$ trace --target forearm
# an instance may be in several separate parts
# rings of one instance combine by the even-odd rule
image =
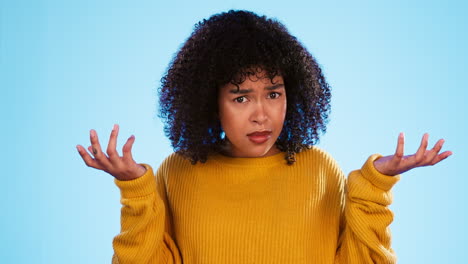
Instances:
[[[373,155],[367,161],[361,170],[357,170],[350,173],[347,183],[347,187],[345,213],[345,226],[342,234],[341,243],[338,254],[339,263],[396,263],[396,257],[391,246],[391,237],[389,226],[393,220],[393,213],[388,207],[392,201],[391,187],[399,180],[399,176],[387,176],[380,173],[373,167],[373,162],[380,155]]]
[[[153,173],[151,167],[147,166],[147,173],[140,178],[130,181],[115,181],[121,190],[121,202],[122,206],[121,213],[121,233],[114,238],[113,243],[114,252],[113,263],[180,263],[179,255],[176,245],[165,231],[165,205],[156,190],[156,185]]]

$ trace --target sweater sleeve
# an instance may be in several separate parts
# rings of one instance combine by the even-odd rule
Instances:
[[[373,162],[382,156],[378,154],[371,155],[361,169],[354,171],[349,174],[344,193],[345,199],[344,215],[342,216],[338,246],[335,263],[396,263],[396,256],[391,246],[391,236],[389,226],[393,220],[393,213],[388,207],[392,202],[391,188],[400,179],[400,175],[393,176],[389,176],[382,174],[375,169]]]
[[[114,179],[115,184],[119,187],[121,194],[121,232],[113,240],[114,253],[112,259],[112,264],[147,263],[181,263],[181,260],[178,248],[169,234],[167,223],[167,206],[161,196],[165,195],[160,190],[165,190],[161,186],[157,186],[157,177],[162,178],[162,175],[154,175],[151,166],[144,164],[140,164],[146,167],[147,171],[144,175],[136,179],[128,181],[121,181]]]

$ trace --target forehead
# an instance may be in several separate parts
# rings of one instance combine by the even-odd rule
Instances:
[[[253,89],[260,89],[269,88],[274,86],[278,84],[284,84],[283,76],[277,75],[272,78],[270,78],[266,73],[262,72],[261,73],[253,74],[247,76],[243,78],[242,82],[236,81],[232,81],[220,87],[219,92],[224,93],[231,93],[231,91],[237,91],[241,89],[245,90],[246,89],[252,90]],[[275,88],[282,88],[279,86]]]

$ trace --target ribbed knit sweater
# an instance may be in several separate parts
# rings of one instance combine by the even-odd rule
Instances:
[[[380,173],[373,167],[373,161],[381,156],[377,154],[371,155],[361,169],[351,172],[347,179],[333,158],[321,149],[315,147],[296,154],[296,163],[287,166],[283,153],[261,158],[232,158],[220,154],[209,156],[207,162],[194,165],[175,152],[164,160],[155,175],[150,165],[142,164],[148,169],[142,177],[128,181],[114,180],[121,192],[121,232],[113,240],[114,253],[112,263],[186,263],[328,263],[396,263],[396,258],[391,246],[389,226],[393,219],[393,214],[388,207],[392,201],[391,188],[401,176],[387,176]]]

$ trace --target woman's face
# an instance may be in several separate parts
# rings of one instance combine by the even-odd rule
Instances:
[[[286,98],[286,92],[282,76],[277,76],[272,81],[262,72],[255,76],[251,76],[239,85],[240,90],[234,85],[229,83],[220,88],[218,97],[219,117],[221,125],[229,142],[227,149],[228,155],[235,157],[260,157],[273,155],[280,152],[275,143],[281,132],[285,118],[287,105]]]

